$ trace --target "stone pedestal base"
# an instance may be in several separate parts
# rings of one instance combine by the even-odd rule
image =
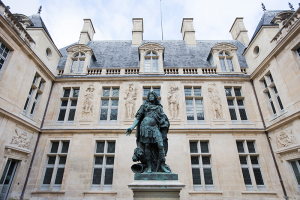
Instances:
[[[179,200],[180,198],[180,192],[185,186],[185,184],[179,183],[177,174],[155,173],[148,174],[144,173],[146,174],[137,174],[135,175],[135,179],[133,183],[128,184],[128,187],[133,190],[134,196],[134,200],[169,200]],[[136,180],[136,179],[140,179],[141,180]],[[167,179],[171,179],[172,180],[167,180]],[[152,180],[155,179],[156,177],[156,180]]]

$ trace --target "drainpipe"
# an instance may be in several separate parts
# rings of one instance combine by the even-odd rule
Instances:
[[[271,144],[270,139],[268,135],[268,133],[269,132],[265,131],[265,134],[267,138],[269,146],[272,156],[275,166],[280,182],[285,198],[287,200],[289,199],[287,195],[285,187],[279,170],[278,165],[276,161],[273,149]],[[266,127],[264,119],[262,113],[261,109],[257,96],[256,91],[254,86],[253,81],[251,78],[250,81],[252,86],[252,90],[253,89],[256,100],[256,102],[258,106],[260,115],[261,117],[261,121],[262,119],[264,129],[266,130]]]
[[[36,152],[40,137],[41,133],[41,131],[38,134],[37,140],[35,146],[34,150],[30,164],[25,181],[20,198],[20,200],[24,200],[23,199],[25,192],[26,187],[28,182],[29,177],[32,167]],[[46,106],[43,117],[41,125],[40,130],[42,130],[42,129],[45,119],[48,108],[49,103],[51,96],[54,84],[54,81],[52,81],[52,83],[49,95]]]

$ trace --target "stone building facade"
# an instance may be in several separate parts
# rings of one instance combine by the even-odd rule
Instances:
[[[179,181],[187,186],[180,193],[181,199],[300,199],[300,119],[300,79],[300,9],[290,10],[265,11],[250,41],[242,18],[236,18],[230,30],[233,40],[214,41],[196,40],[192,18],[183,18],[181,29],[183,40],[143,41],[143,18],[133,18],[132,40],[124,41],[93,41],[95,31],[91,19],[85,19],[79,41],[64,48],[58,50],[39,14],[29,16],[13,14],[0,0],[0,147],[0,199],[133,199],[133,192],[126,186],[133,181],[133,173],[130,168],[133,162],[131,158],[136,144],[134,134],[125,137],[125,131],[134,121],[136,112],[145,99],[148,92],[153,91],[157,93],[171,124],[168,135],[169,141],[169,150],[166,159],[173,172],[179,175]]]

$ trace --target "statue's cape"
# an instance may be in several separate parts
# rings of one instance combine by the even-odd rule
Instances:
[[[169,129],[170,124],[168,119],[166,115],[164,113],[161,105],[155,105],[157,109],[152,110],[152,114],[154,117],[159,127],[160,131],[162,134],[163,139],[167,138],[167,134]],[[143,120],[145,116],[145,112],[148,110],[147,105],[143,104],[144,105],[141,105],[136,115],[136,118],[139,119],[139,124],[138,122],[136,134],[137,139],[139,139],[140,133],[140,125]]]

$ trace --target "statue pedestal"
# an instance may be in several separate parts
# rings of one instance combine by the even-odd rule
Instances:
[[[180,198],[180,192],[185,186],[185,184],[179,182],[178,180],[178,176],[177,174],[169,173],[171,174],[165,173],[142,173],[140,174],[135,174],[134,178],[134,182],[128,184],[128,186],[133,192],[134,200],[158,200],[156,199],[165,200],[179,200]]]

